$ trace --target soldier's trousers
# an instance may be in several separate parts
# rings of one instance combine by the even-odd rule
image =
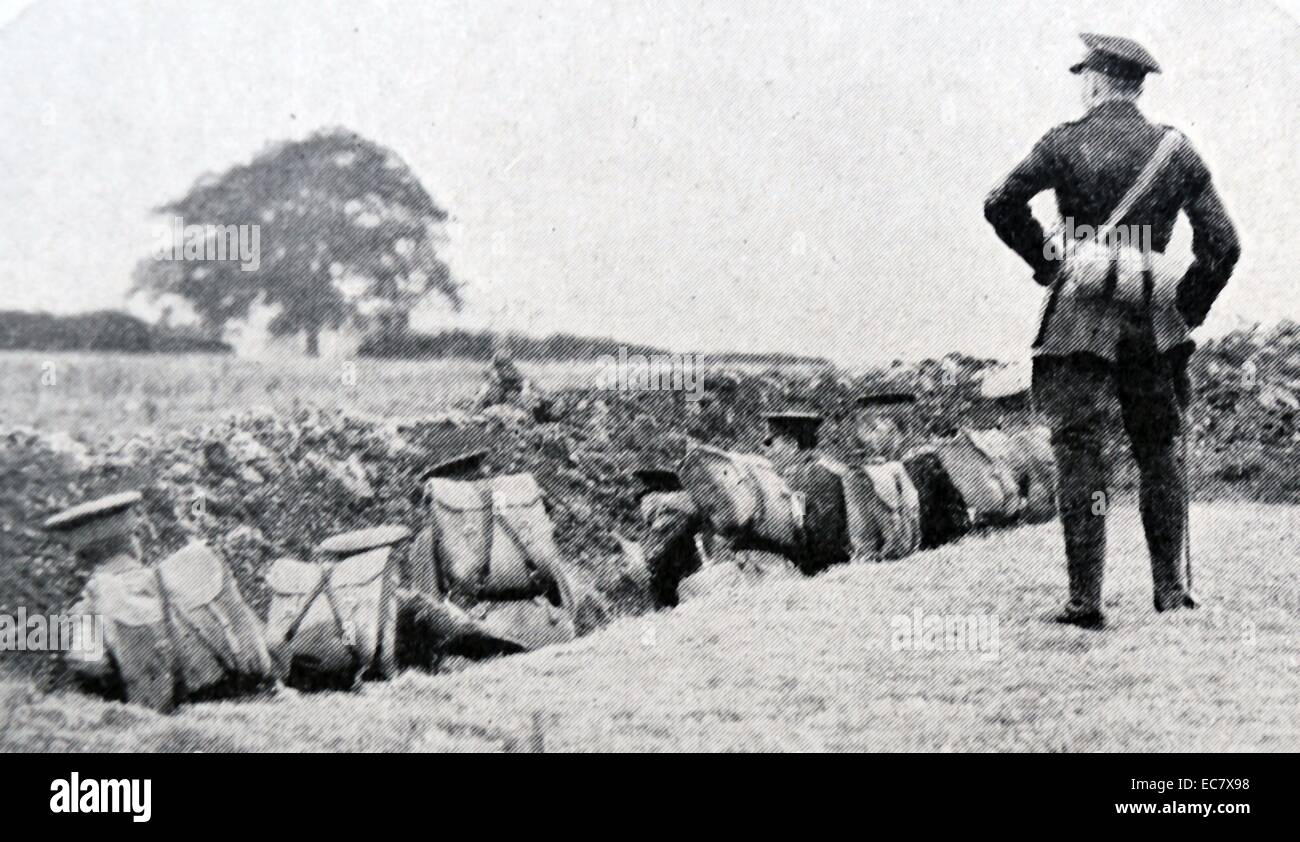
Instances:
[[[1059,493],[1072,607],[1084,610],[1101,608],[1106,542],[1106,517],[1110,502],[1106,439],[1117,427],[1114,416],[1116,406],[1140,474],[1140,509],[1152,566],[1156,609],[1177,605],[1187,590],[1182,556],[1185,521],[1186,470],[1179,447],[1183,412],[1188,403],[1190,387],[1186,362],[1191,348],[1176,349],[1161,356],[1147,341],[1122,341],[1116,363],[1088,354],[1035,358],[1032,385],[1035,406],[1052,430],[1052,444],[1060,472]]]

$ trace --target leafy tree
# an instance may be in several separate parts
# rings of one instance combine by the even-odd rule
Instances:
[[[429,293],[441,295],[455,310],[461,307],[460,287],[436,252],[447,213],[439,207],[397,154],[350,131],[333,128],[302,140],[275,144],[247,164],[233,166],[223,174],[202,176],[184,197],[155,209],[168,222],[179,217],[186,227],[258,225],[259,258],[254,270],[227,254],[223,261],[210,253],[181,260],[163,260],[154,254],[141,260],[135,272],[134,289],[154,299],[172,295],[186,299],[209,329],[218,331],[229,321],[246,317],[254,304],[262,303],[279,308],[270,328],[274,335],[305,334],[308,354],[317,355],[319,331],[352,320],[404,327],[409,311]]]

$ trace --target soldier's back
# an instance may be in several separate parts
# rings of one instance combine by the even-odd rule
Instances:
[[[1078,235],[1104,224],[1138,177],[1170,127],[1150,122],[1132,102],[1113,101],[1097,106],[1082,119],[1060,125],[1048,135],[1057,170],[1055,187],[1060,215]],[[1169,241],[1178,212],[1186,200],[1189,186],[1197,180],[1198,157],[1184,138],[1180,148],[1122,222],[1138,226],[1149,226],[1147,237],[1152,250],[1163,252]]]

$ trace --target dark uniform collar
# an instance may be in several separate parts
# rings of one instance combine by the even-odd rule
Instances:
[[[1115,99],[1106,101],[1095,106],[1088,112],[1088,117],[1099,116],[1133,116],[1142,117],[1141,112],[1135,103],[1129,100]]]

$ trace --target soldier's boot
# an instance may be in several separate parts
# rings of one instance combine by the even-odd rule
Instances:
[[[1104,616],[1101,605],[1105,552],[1105,512],[1095,513],[1090,505],[1065,509],[1062,513],[1070,591],[1069,601],[1054,618],[1054,622],[1074,625],[1090,629],[1104,628]]]
[[[1147,448],[1135,448],[1140,474],[1140,509],[1152,566],[1154,605],[1158,612],[1198,608],[1198,602],[1188,588],[1183,563],[1184,538],[1187,527],[1185,507],[1186,471],[1178,455],[1176,440]]]
[[[1066,625],[1073,625],[1088,630],[1101,630],[1105,628],[1105,620],[1103,612],[1099,609],[1083,609],[1067,602],[1067,605],[1052,618],[1055,623]]]
[[[1064,535],[1070,596],[1065,608],[1054,617],[1054,621],[1092,629],[1103,628],[1102,593],[1106,545],[1106,523],[1109,500],[1107,494],[1107,471],[1099,437],[1066,434],[1052,437],[1060,471],[1061,517]]]

